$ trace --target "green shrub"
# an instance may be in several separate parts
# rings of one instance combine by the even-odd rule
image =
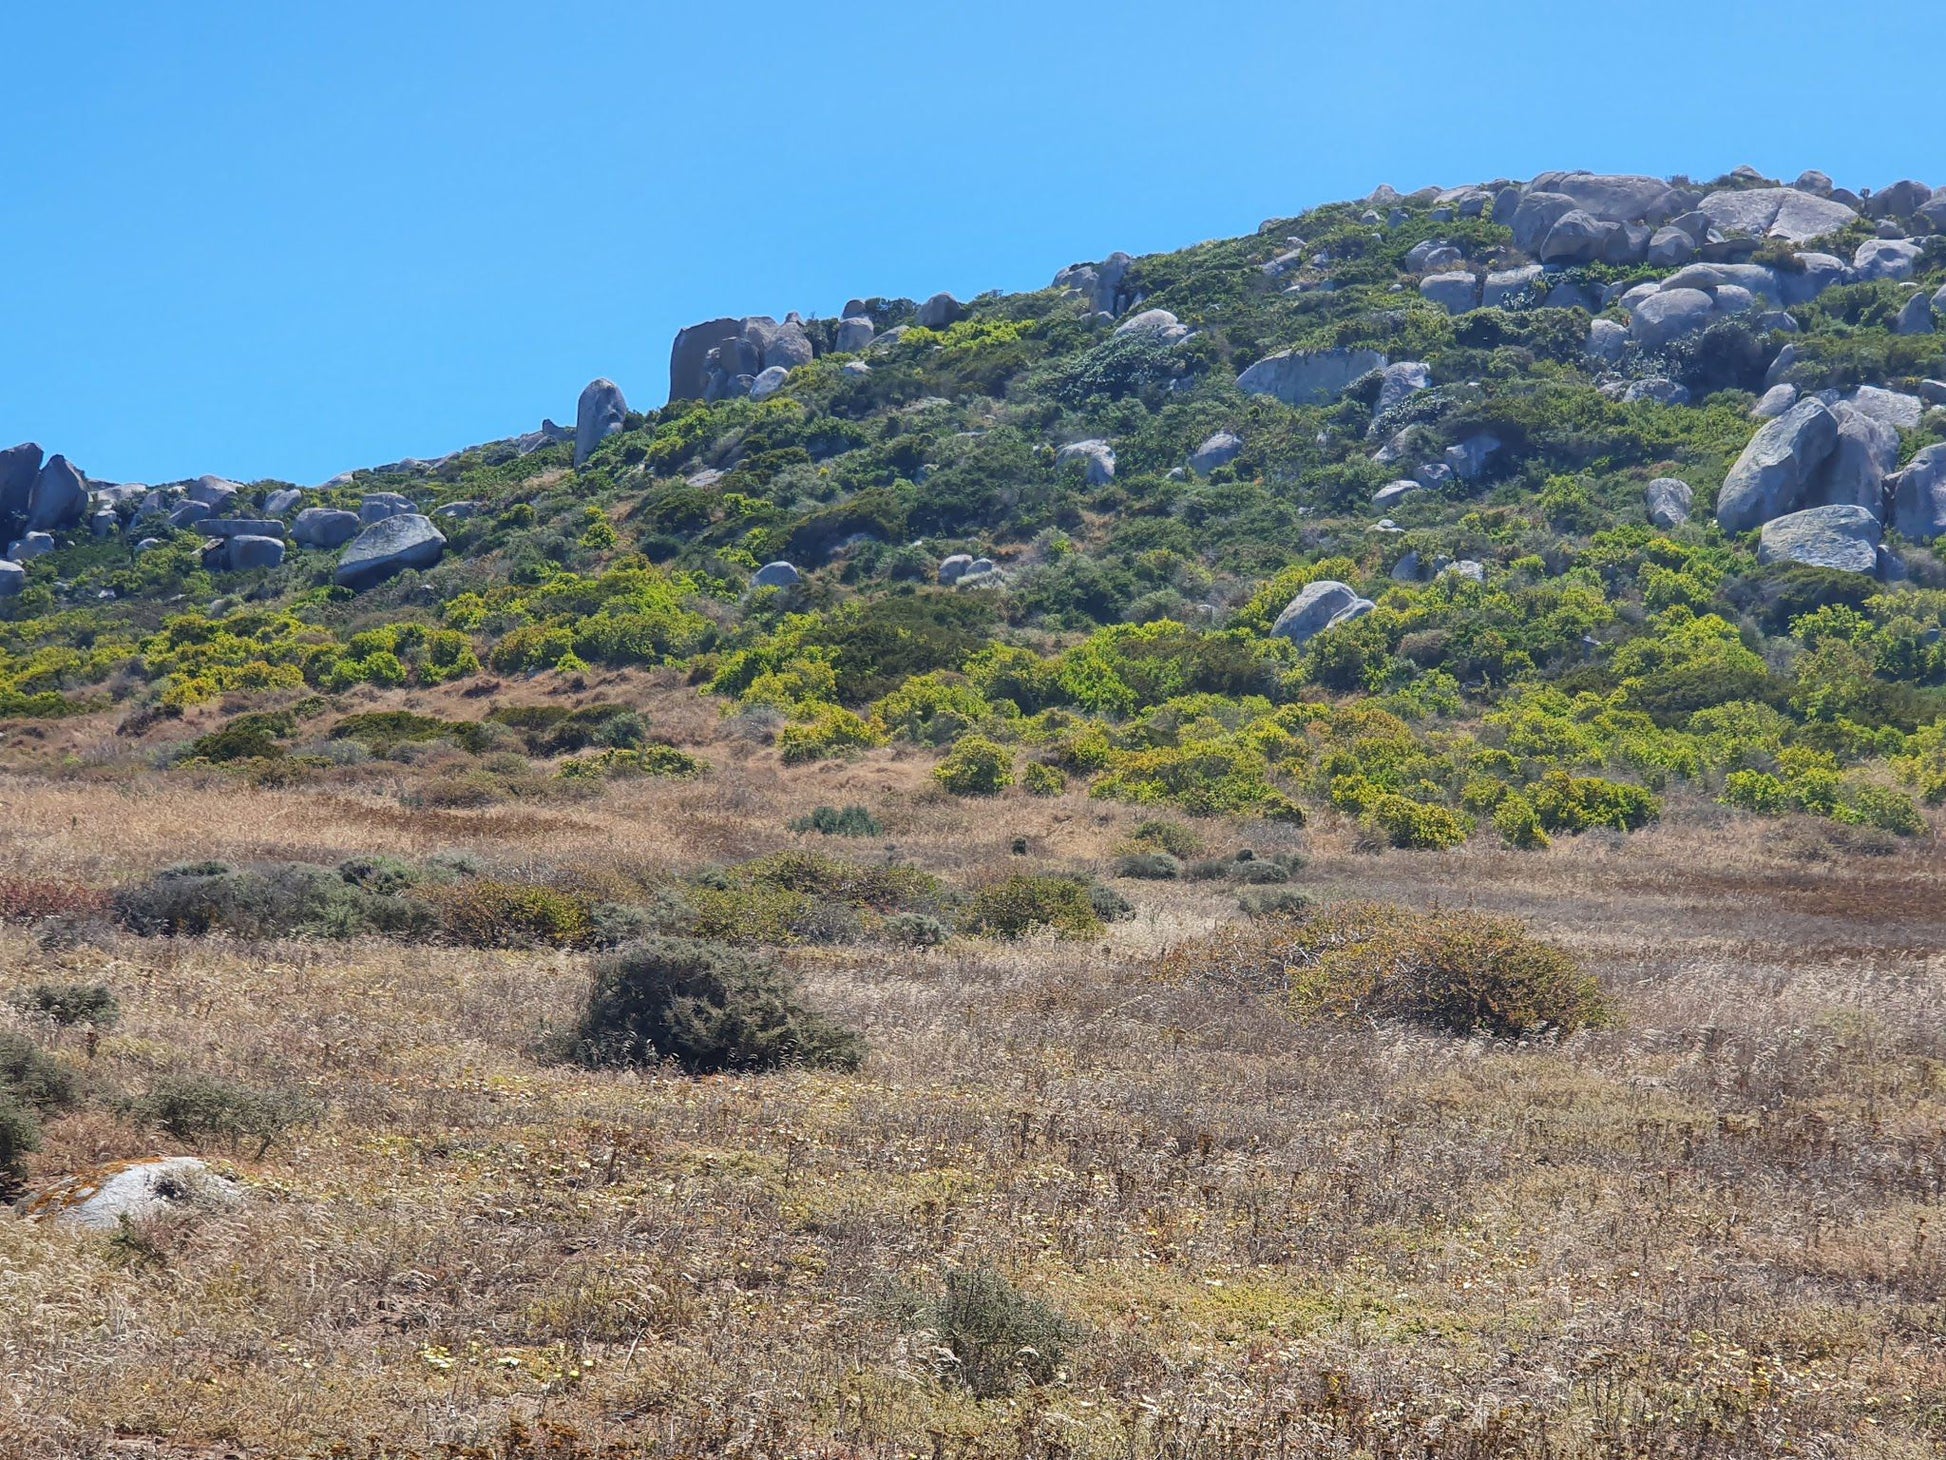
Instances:
[[[936,946],[948,940],[948,930],[938,918],[918,913],[899,913],[886,918],[882,926],[884,934],[890,941],[908,946],[919,947]]]
[[[453,721],[402,710],[362,712],[346,716],[333,724],[328,738],[356,741],[376,756],[387,756],[404,744],[449,739],[462,748],[477,753],[486,749],[492,739],[488,727],[477,722]]]
[[[111,907],[122,924],[144,936],[195,936],[218,932],[246,938],[305,936],[340,938],[380,933],[409,937],[429,930],[432,920],[425,908],[410,899],[370,891],[333,869],[293,862],[235,869],[221,863],[200,863],[170,868],[115,892]]]
[[[429,890],[425,897],[437,916],[440,933],[452,942],[473,947],[528,947],[538,945],[565,948],[584,948],[594,944],[596,931],[594,903],[588,897],[532,883],[476,878]]]
[[[778,737],[778,745],[785,764],[798,764],[825,758],[853,750],[868,749],[884,743],[884,737],[870,723],[851,711],[835,705],[823,705],[815,708],[808,719],[785,725]]]
[[[77,1099],[74,1075],[67,1065],[23,1034],[0,1032],[0,1099],[9,1099],[23,1108],[44,1113],[58,1112],[72,1107]]]
[[[381,895],[394,895],[419,884],[423,874],[408,862],[383,854],[372,854],[345,859],[335,869],[344,880],[366,891]]]
[[[1926,824],[1917,806],[1909,796],[1890,788],[1867,784],[1849,784],[1841,789],[1839,801],[1830,814],[1833,820],[1888,831],[1901,836],[1917,835],[1925,831]]]
[[[0,1199],[11,1199],[20,1189],[26,1156],[40,1147],[40,1126],[33,1113],[0,1091]]]
[[[1527,792],[1540,826],[1549,832],[1577,833],[1595,827],[1608,827],[1624,832],[1637,830],[1660,817],[1661,806],[1656,797],[1640,786],[1589,777],[1572,777],[1564,770],[1550,771]]]
[[[1471,834],[1472,826],[1469,818],[1441,807],[1419,803],[1398,795],[1381,794],[1371,800],[1361,821],[1368,832],[1394,848],[1443,850],[1463,844]]]
[[[1182,864],[1178,859],[1165,851],[1127,853],[1116,862],[1116,875],[1125,878],[1152,880],[1174,880],[1181,875]]]
[[[255,713],[239,715],[219,729],[196,739],[188,746],[188,758],[213,763],[225,763],[239,760],[283,757],[287,752],[279,740],[293,733],[295,726],[294,717],[288,712],[276,713]]]
[[[98,1030],[108,1030],[120,1021],[120,1006],[114,994],[106,985],[97,984],[40,982],[17,993],[12,1000],[18,1008],[64,1027],[86,1024]]]
[[[864,1044],[858,1036],[799,1004],[794,981],[777,963],[708,941],[657,937],[631,944],[601,960],[574,1045],[575,1058],[590,1065],[639,1065],[673,1061],[690,1074],[767,1070],[793,1065],[850,1070],[862,1062]]]
[[[557,774],[568,780],[595,780],[612,777],[643,776],[694,777],[708,770],[708,762],[668,744],[648,744],[634,749],[605,749],[583,757],[562,761]]]
[[[789,830],[802,833],[815,832],[824,836],[873,837],[881,835],[883,830],[881,823],[863,805],[848,805],[841,810],[821,804],[807,816],[791,820]]]
[[[969,734],[962,737],[934,770],[934,778],[948,791],[961,796],[988,796],[997,794],[1013,782],[1011,751],[986,737]]]
[[[1225,977],[1262,990],[1285,990],[1298,1014],[1404,1020],[1463,1035],[1517,1036],[1545,1032],[1567,1033],[1607,1021],[1611,1012],[1598,984],[1562,947],[1538,938],[1517,918],[1439,909],[1422,912],[1377,902],[1334,904],[1301,923],[1271,921],[1215,935],[1200,947],[1175,951],[1164,960],[1165,970],[1178,976]]]
[[[960,931],[997,938],[1018,938],[1045,927],[1066,938],[1090,937],[1103,931],[1105,921],[1091,899],[1088,879],[1063,874],[1018,874],[981,887],[973,895],[960,921]]]
[[[1181,823],[1164,819],[1148,819],[1137,825],[1132,838],[1135,842],[1150,844],[1181,860],[1187,860],[1198,855],[1203,849],[1202,840],[1193,829]]]
[[[1304,893],[1284,887],[1248,888],[1238,893],[1238,907],[1249,918],[1301,918],[1309,916],[1314,906],[1311,898]]]
[[[944,1277],[944,1292],[933,1307],[932,1321],[941,1345],[953,1356],[946,1373],[980,1398],[995,1398],[1009,1393],[1022,1384],[1042,1385],[1054,1378],[1066,1362],[1068,1348],[1080,1338],[1080,1330],[1047,1304],[1020,1293],[1003,1275],[989,1266],[949,1269]]]
[[[159,1127],[178,1140],[194,1143],[220,1138],[235,1152],[247,1141],[256,1141],[253,1159],[262,1159],[269,1147],[295,1126],[315,1123],[323,1113],[317,1102],[297,1091],[254,1087],[205,1074],[161,1076],[135,1105],[134,1113],[140,1121]]]
[[[1550,846],[1550,839],[1532,802],[1518,793],[1508,793],[1501,798],[1492,813],[1493,825],[1508,846],[1526,850],[1543,850]]]
[[[1022,770],[1021,783],[1027,794],[1039,797],[1053,797],[1065,794],[1068,784],[1067,776],[1059,767],[1040,761],[1029,761]]]

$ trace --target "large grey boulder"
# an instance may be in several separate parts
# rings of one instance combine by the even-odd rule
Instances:
[[[1647,248],[1646,259],[1649,264],[1659,267],[1676,267],[1686,263],[1695,255],[1697,248],[1696,242],[1686,230],[1673,226],[1666,225],[1654,231]]]
[[[1462,270],[1432,274],[1423,279],[1419,287],[1422,297],[1453,315],[1465,314],[1478,306],[1481,282],[1470,272]]]
[[[1190,332],[1171,311],[1163,309],[1152,309],[1142,311],[1122,321],[1113,332],[1118,337],[1143,335],[1162,345],[1174,345],[1187,338]]]
[[[358,515],[346,510],[314,507],[306,509],[298,514],[291,527],[291,537],[300,547],[331,549],[343,545],[357,535],[361,526]]]
[[[1903,280],[1910,278],[1922,251],[1921,245],[1907,239],[1870,239],[1858,246],[1852,262],[1855,275],[1860,281]]]
[[[239,571],[274,568],[282,564],[285,548],[281,536],[237,535],[212,545],[202,554],[204,566],[216,571]]]
[[[1776,272],[1778,290],[1775,298],[1787,308],[1813,301],[1829,289],[1850,282],[1853,277],[1851,266],[1845,261],[1831,254],[1807,250],[1792,256],[1797,268],[1779,268]]]
[[[57,544],[51,534],[38,531],[31,531],[7,547],[6,556],[13,561],[23,563],[54,552]]]
[[[1119,315],[1133,303],[1132,294],[1123,285],[1134,260],[1127,252],[1116,251],[1099,263],[1074,264],[1060,271],[1053,281],[1054,287],[1073,290],[1086,296],[1096,314]]]
[[[1931,542],[1946,535],[1946,445],[1935,444],[1922,449],[1903,469],[1887,476],[1884,485],[1889,508],[1888,524],[1914,542]]]
[[[1608,250],[1610,237],[1620,225],[1597,219],[1578,207],[1560,216],[1550,228],[1535,252],[1543,263],[1574,265],[1600,262]]]
[[[1521,200],[1511,220],[1515,246],[1524,253],[1537,254],[1548,233],[1564,215],[1578,210],[1577,200],[1565,194],[1543,191],[1530,191]]]
[[[1917,396],[1874,386],[1867,385],[1859,387],[1843,398],[1845,405],[1899,430],[1915,429],[1920,425],[1926,404]]]
[[[1381,385],[1375,408],[1375,416],[1381,416],[1402,404],[1413,395],[1429,388],[1432,384],[1431,368],[1423,362],[1408,361],[1394,363],[1383,367]]]
[[[1611,364],[1619,362],[1624,357],[1630,334],[1626,327],[1612,320],[1598,318],[1591,321],[1584,353],[1589,359]]]
[[[1303,644],[1327,629],[1363,616],[1374,608],[1374,604],[1358,595],[1346,584],[1332,580],[1322,580],[1307,585],[1289,603],[1276,620],[1271,631],[1273,636],[1286,638],[1297,644]]]
[[[1781,383],[1770,388],[1751,410],[1752,419],[1769,420],[1782,416],[1797,403],[1798,393],[1796,386],[1786,383]]]
[[[203,502],[189,500],[179,504],[167,513],[167,519],[172,527],[186,527],[207,519],[215,515],[215,509]]]
[[[928,298],[917,310],[917,323],[922,327],[935,330],[943,330],[966,316],[966,307],[949,292],[940,292]]]
[[[1916,542],[1931,542],[1946,534],[1946,445],[1936,444],[1922,449],[1905,468],[1887,479],[1886,485],[1892,496],[1892,526],[1905,537]]]
[[[29,493],[26,511],[27,528],[37,531],[60,531],[78,525],[85,515],[89,504],[89,496],[84,475],[62,455],[56,454],[42,466]]]
[[[416,506],[409,498],[396,493],[376,492],[365,495],[361,500],[358,516],[362,524],[370,524],[395,516],[417,512]]]
[[[1414,246],[1405,256],[1403,266],[1406,272],[1423,274],[1450,267],[1459,262],[1463,256],[1460,251],[1444,240],[1429,239]]]
[[[759,372],[752,381],[749,391],[750,400],[759,401],[766,399],[780,391],[788,381],[790,370],[782,365],[772,365]]]
[[[961,553],[948,556],[940,562],[937,572],[937,581],[942,586],[951,586],[957,583],[969,570],[974,560],[970,554]]]
[[[1903,336],[1909,336],[1934,333],[1934,325],[1932,300],[1923,289],[1913,294],[1899,312],[1893,324],[1893,334]]]
[[[1680,287],[1663,289],[1641,300],[1631,312],[1630,335],[1644,349],[1658,349],[1678,339],[1706,328],[1715,316],[1715,301],[1711,295],[1697,289]]]
[[[1484,473],[1491,457],[1501,449],[1502,442],[1490,433],[1480,432],[1448,448],[1444,454],[1444,462],[1458,479],[1469,482],[1479,479]]]
[[[1740,534],[1800,508],[1812,478],[1836,445],[1840,423],[1821,400],[1803,400],[1782,416],[1761,425],[1727,475],[1718,497],[1716,517],[1723,530]]]
[[[43,464],[43,449],[36,443],[23,443],[0,452],[0,523],[9,517],[26,515],[30,496]]]
[[[1507,270],[1489,272],[1482,284],[1481,308],[1505,307],[1510,303],[1526,295],[1530,288],[1544,277],[1544,269],[1538,263]]]
[[[1712,226],[1727,234],[1782,238],[1794,242],[1803,242],[1839,231],[1857,219],[1857,212],[1840,202],[1788,187],[1717,191],[1702,199],[1697,208],[1707,216]]]
[[[799,570],[791,563],[779,560],[764,564],[753,576],[752,583],[754,587],[789,587],[797,584],[801,578]]]
[[[217,1211],[237,1207],[245,1198],[238,1184],[211,1171],[202,1159],[177,1156],[118,1163],[86,1175],[67,1177],[35,1195],[27,1209],[30,1216],[89,1231],[114,1232],[126,1222],[141,1222],[165,1215]]]
[[[1652,480],[1645,490],[1645,505],[1650,522],[1657,527],[1667,529],[1688,521],[1693,501],[1693,491],[1689,484],[1679,479],[1665,477]]]
[[[858,353],[871,344],[876,332],[873,320],[869,316],[855,315],[842,319],[837,328],[834,343],[835,349],[841,353]]]
[[[1873,194],[1867,202],[1864,210],[1869,217],[1881,219],[1890,218],[1911,218],[1933,197],[1933,188],[1917,180],[1905,179]]]
[[[1245,393],[1272,396],[1292,406],[1317,404],[1340,396],[1353,382],[1374,371],[1384,369],[1388,362],[1384,355],[1369,349],[1343,347],[1311,352],[1280,351],[1255,363],[1240,374],[1236,383]]]
[[[212,475],[205,474],[188,484],[185,495],[191,500],[201,502],[220,511],[226,510],[242,490],[240,484]]]
[[[1838,425],[1837,440],[1805,489],[1802,506],[1856,505],[1878,516],[1883,516],[1883,484],[1886,476],[1896,467],[1900,448],[1898,433],[1893,427],[1843,401],[1828,406]]]
[[[283,523],[276,519],[225,519],[209,518],[201,521],[197,529],[208,537],[226,538],[249,535],[273,537],[281,541],[284,533]]]
[[[1637,175],[1612,175],[1583,172],[1544,173],[1532,180],[1534,190],[1571,197],[1577,207],[1594,218],[1618,224],[1636,222],[1658,225],[1681,212],[1685,201],[1684,195],[1661,178]]]
[[[1084,478],[1089,485],[1103,485],[1115,479],[1116,459],[1112,446],[1106,440],[1090,439],[1061,446],[1056,453],[1056,467],[1078,460],[1083,464]]]
[[[339,561],[334,577],[337,584],[357,590],[368,589],[407,569],[424,569],[438,564],[447,541],[428,518],[415,512],[392,516],[366,526],[348,546]]]
[[[268,516],[281,517],[301,504],[304,494],[302,488],[292,487],[279,490],[268,495],[265,501],[264,510]]]
[[[1397,479],[1378,489],[1373,495],[1372,502],[1374,506],[1383,509],[1394,507],[1411,494],[1426,489],[1421,482],[1411,479]]]
[[[599,378],[590,382],[580,394],[577,405],[575,436],[574,466],[580,467],[607,436],[623,431],[627,412],[626,401],[620,388],[611,380]]]
[[[672,345],[670,367],[670,401],[705,399],[708,384],[707,360],[710,354],[722,344],[739,336],[745,323],[740,319],[722,318],[687,327],[678,333]]]
[[[16,560],[0,559],[0,599],[17,596],[24,590],[26,582],[26,569]]]
[[[1219,431],[1206,439],[1189,458],[1189,465],[1200,474],[1206,474],[1233,461],[1241,452],[1244,444],[1241,438],[1229,431]]]
[[[1787,562],[1867,574],[1875,572],[1882,530],[1878,517],[1860,506],[1837,505],[1812,508],[1784,515],[1765,524],[1760,535],[1758,554],[1760,564]]]

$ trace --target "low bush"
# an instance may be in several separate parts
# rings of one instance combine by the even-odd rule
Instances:
[[[1132,837],[1133,842],[1151,845],[1181,860],[1187,860],[1200,854],[1203,849],[1202,839],[1193,829],[1179,822],[1163,819],[1148,819],[1137,825]]]
[[[1148,880],[1173,880],[1181,876],[1182,864],[1177,858],[1163,851],[1125,853],[1116,863],[1116,875],[1125,878]]]
[[[1057,766],[1041,761],[1030,761],[1023,769],[1020,779],[1021,786],[1028,794],[1038,797],[1053,797],[1065,794],[1069,783],[1066,774]]]
[[[270,1147],[294,1127],[315,1123],[322,1113],[319,1104],[296,1090],[259,1088],[208,1075],[190,1074],[161,1076],[135,1105],[133,1113],[140,1122],[157,1126],[179,1140],[195,1143],[221,1139],[235,1153],[247,1142],[256,1142],[253,1159],[262,1159]]]
[[[0,1092],[0,1199],[10,1199],[19,1191],[24,1171],[25,1157],[40,1147],[40,1126],[32,1112]]]
[[[1068,1348],[1082,1336],[1079,1329],[1049,1305],[1020,1293],[1001,1273],[988,1266],[951,1269],[944,1275],[944,1292],[933,1307],[932,1322],[941,1346],[952,1355],[945,1374],[982,1399],[1007,1395],[1022,1384],[1042,1385],[1054,1378],[1066,1362]]]
[[[997,794],[1013,783],[1012,751],[984,736],[968,735],[962,737],[934,770],[934,778],[948,791],[961,796],[988,796]]]
[[[882,834],[883,826],[863,805],[848,805],[841,810],[825,805],[819,805],[807,816],[791,820],[789,830],[802,833],[815,832],[824,836],[874,837]]]
[[[371,934],[407,936],[429,932],[433,921],[426,907],[414,900],[372,891],[335,869],[299,863],[276,863],[238,868],[206,861],[167,869],[117,891],[111,900],[116,917],[133,931],[146,936],[196,936],[219,932],[246,938],[302,936],[340,938]]]
[[[1402,849],[1444,850],[1463,844],[1471,834],[1471,819],[1445,808],[1418,802],[1397,795],[1381,794],[1370,802],[1360,822],[1367,833],[1386,845]]]
[[[562,761],[556,774],[570,780],[596,780],[606,778],[634,776],[694,777],[708,770],[707,762],[673,746],[656,743],[630,749],[605,749],[583,757]]]
[[[496,948],[544,946],[585,949],[596,941],[595,903],[587,897],[528,882],[474,878],[429,891],[425,896],[436,917],[440,934],[452,942],[471,947]]]
[[[1087,878],[1060,874],[1020,874],[987,885],[975,891],[959,923],[960,931],[997,938],[1016,938],[1047,928],[1062,938],[1087,938],[1103,931],[1104,919],[1091,897]]]
[[[0,922],[32,922],[60,918],[85,917],[105,911],[109,904],[109,893],[65,880],[32,878],[0,875]]]
[[[1302,922],[1262,922],[1245,931],[1220,933],[1200,946],[1170,954],[1164,968],[1180,976],[1216,977],[1283,994],[1300,1015],[1404,1020],[1459,1034],[1521,1035],[1569,1032],[1608,1021],[1610,1010],[1597,982],[1560,946],[1534,936],[1519,918],[1437,909],[1423,912],[1375,902],[1334,904]]]
[[[13,996],[12,1002],[22,1010],[64,1027],[86,1024],[98,1030],[111,1029],[120,1019],[119,1001],[107,986],[98,984],[40,982],[20,991]]]
[[[1309,916],[1314,906],[1310,897],[1303,893],[1284,887],[1250,887],[1238,893],[1238,908],[1249,918],[1301,918]]]
[[[1660,817],[1661,806],[1657,798],[1641,786],[1588,777],[1572,777],[1565,771],[1549,771],[1526,793],[1540,826],[1547,832],[1577,833],[1596,827],[1608,827],[1625,832],[1637,830]]]
[[[762,1071],[793,1065],[850,1070],[862,1062],[863,1040],[799,1003],[794,981],[778,964],[717,943],[659,936],[631,944],[602,959],[572,1048],[576,1060],[591,1065],[641,1065],[672,1061],[689,1074]]]
[[[930,947],[944,943],[949,936],[947,928],[939,919],[925,914],[913,913],[899,913],[886,918],[882,926],[883,933],[890,941],[912,947]]]
[[[57,1112],[70,1108],[77,1100],[75,1077],[67,1065],[26,1036],[18,1033],[0,1032],[0,1099],[9,1099],[22,1108],[43,1113]]]

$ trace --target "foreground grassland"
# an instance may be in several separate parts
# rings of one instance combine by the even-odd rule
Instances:
[[[117,1101],[180,1069],[305,1092],[323,1112],[267,1148],[207,1141],[200,1152],[251,1190],[246,1206],[102,1235],[0,1219],[0,1453],[12,1456],[421,1456],[1933,1455],[1945,1439],[1946,867],[1935,832],[1894,838],[1804,816],[1754,820],[1695,797],[1642,831],[1559,838],[1552,850],[1373,851],[1352,817],[1194,823],[1209,849],[1303,854],[1293,885],[1311,897],[1519,913],[1601,979],[1618,1017],[1558,1042],[1462,1038],[1366,1022],[1296,1020],[1272,993],[1172,974],[1172,953],[1241,918],[1222,882],[1116,880],[1136,914],[1090,939],[805,942],[782,950],[812,1005],[867,1037],[860,1070],[735,1076],[584,1070],[537,1054],[581,1010],[586,954],[403,942],[141,938],[107,924],[0,924],[0,996],[49,980],[107,983],[124,1012],[90,1056],[78,1031],[40,1033],[102,1096],[48,1123],[32,1179],[186,1145],[137,1122]],[[596,796],[469,809],[401,805],[428,767],[383,762],[325,793],[222,774],[112,769],[84,725],[54,730],[0,780],[0,874],[100,888],[189,860],[337,862],[354,854],[467,854],[489,867],[637,886],[791,847],[909,864],[959,883],[1018,868],[1109,874],[1144,810],[1073,793],[959,800],[934,785],[934,755],[907,747],[791,768],[670,688],[655,723],[712,766],[701,777],[608,782]],[[1068,1341],[1046,1381],[979,1399],[959,1379],[936,1318],[947,1274],[985,1267],[1066,1318]],[[835,847],[786,828],[819,804],[870,806],[883,835]]]

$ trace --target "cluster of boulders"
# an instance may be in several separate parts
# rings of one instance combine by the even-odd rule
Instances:
[[[670,369],[670,400],[718,400],[746,396],[762,399],[780,389],[790,370],[810,362],[817,352],[800,316],[793,311],[781,324],[769,316],[717,319],[682,329],[672,345]],[[848,308],[839,328],[860,349],[872,339],[872,323],[855,300]]]
[[[1946,534],[1946,450],[1929,447],[1899,472],[1900,429],[1918,425],[1922,402],[1916,397],[1868,386],[1843,395],[1833,391],[1805,397],[1761,424],[1726,477],[1717,499],[1716,521],[1728,532],[1760,531],[1759,557],[1762,562],[1788,561],[1890,577],[1900,576],[1901,565],[1880,543],[1887,520],[1913,541],[1929,542]]]

